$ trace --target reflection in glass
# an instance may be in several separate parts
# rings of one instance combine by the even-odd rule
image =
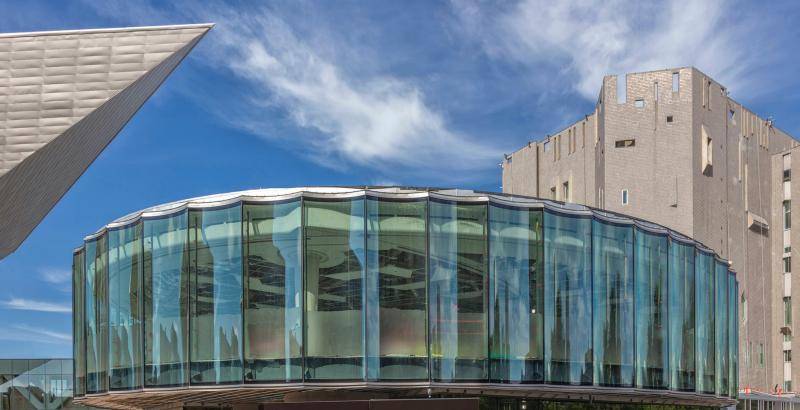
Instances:
[[[305,342],[305,380],[335,379],[344,380],[363,379],[363,342],[362,287],[365,265],[364,199],[338,201],[320,201],[304,200],[305,236],[305,325],[306,329]]]
[[[592,384],[593,376],[592,353],[592,257],[591,236],[592,222],[591,218],[577,215],[567,215],[546,211],[544,215],[545,250],[545,316],[544,323],[545,357],[545,380],[550,383],[559,384]]]
[[[488,379],[487,357],[488,353],[486,290],[486,228],[487,206],[483,204],[452,203],[431,199],[429,205],[430,219],[429,259],[430,272],[429,317],[431,368],[431,379],[442,382],[471,380],[482,381]]]
[[[668,298],[667,300],[669,243],[667,235],[653,234],[637,228],[635,236],[635,301],[636,379],[636,387],[662,389],[668,388],[667,371],[669,367],[668,332]]]
[[[669,385],[671,390],[695,391],[695,372],[696,368],[695,355],[695,305],[694,301],[695,293],[695,247],[675,240],[671,240],[669,250],[670,261],[669,266],[668,295],[669,303],[669,360],[670,378]]]
[[[715,354],[716,394],[724,396],[728,393],[729,374],[728,333],[728,267],[727,263],[720,260],[715,260],[715,301],[714,305],[715,313]]]
[[[729,370],[729,396],[733,398],[738,397],[738,338],[739,334],[738,325],[738,285],[735,272],[730,272],[728,288],[728,308],[729,314],[728,318],[729,334],[729,353],[730,357]]]
[[[543,329],[544,281],[543,277],[544,249],[542,234],[543,215],[541,210],[511,208],[493,204],[489,206],[490,235],[489,239],[490,283],[490,313],[489,317],[490,363],[491,380],[497,382],[524,383],[544,381],[543,358]]]
[[[108,231],[109,251],[109,274],[110,376],[110,389],[134,389],[141,386],[141,368],[142,364],[141,349],[142,334],[141,329],[140,294],[142,271],[142,257],[141,248],[142,224],[138,224]]]
[[[107,318],[108,313],[107,308],[107,237],[104,235],[99,238],[86,243],[86,312],[86,360],[87,384],[86,389],[89,394],[107,391],[108,387],[107,378],[108,359]]]
[[[366,343],[368,380],[419,380],[428,378],[428,369],[425,314],[426,292],[426,201],[393,201],[382,199],[367,199],[367,237],[366,328],[368,332]]]
[[[596,385],[613,386],[633,386],[634,341],[633,334],[634,329],[633,300],[633,228],[628,225],[620,225],[595,219],[592,226],[593,242],[593,307],[594,381]]]
[[[73,254],[73,356],[74,360],[75,396],[83,396],[86,392],[86,359],[85,354],[86,350],[85,335],[85,276],[84,251],[80,251]]]
[[[301,216],[300,199],[288,202],[269,204],[245,204],[243,209],[245,242],[245,348],[245,381],[297,381],[302,379],[302,324],[301,293],[302,285],[301,262]]]
[[[697,252],[695,269],[696,275],[695,309],[696,315],[696,363],[697,379],[696,391],[710,394],[715,392],[716,383],[715,378],[715,285],[715,268],[713,255],[702,252]]]
[[[190,299],[191,383],[208,384],[239,383],[242,378],[242,351],[241,346],[242,272],[241,207],[238,205],[220,209],[193,210],[189,212],[190,274]]]
[[[187,238],[187,212],[182,212],[173,216],[154,219],[143,220],[144,232],[143,242],[144,252],[144,298],[143,302],[145,325],[144,362],[145,386],[174,386],[187,384],[186,361],[187,341],[188,271]]]

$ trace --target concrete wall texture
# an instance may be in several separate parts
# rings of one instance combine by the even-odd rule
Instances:
[[[785,297],[800,300],[791,287],[793,272],[784,273],[784,257],[790,257],[797,249],[786,252],[794,235],[800,235],[800,228],[784,230],[783,201],[800,194],[800,185],[784,180],[784,156],[800,151],[798,141],[776,127],[771,120],[759,117],[731,98],[725,87],[694,67],[684,67],[604,78],[594,111],[566,128],[537,142],[532,142],[506,157],[502,164],[503,192],[574,202],[623,213],[658,223],[697,239],[730,261],[740,280],[739,306],[740,318],[740,386],[767,391],[778,385],[793,391],[800,381],[799,361],[786,361],[784,352],[800,341],[784,335],[792,330],[787,322],[785,305],[795,312],[797,303],[786,303]],[[800,176],[800,160],[789,162],[789,168]],[[793,201],[790,208],[798,212],[800,204]]]

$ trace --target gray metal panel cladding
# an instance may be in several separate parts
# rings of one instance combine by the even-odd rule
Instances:
[[[38,224],[212,26],[194,25],[129,29],[25,34],[0,36],[0,160],[0,259],[14,251]]]

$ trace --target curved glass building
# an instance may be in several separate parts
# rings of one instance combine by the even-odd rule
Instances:
[[[74,319],[75,395],[88,404],[167,393],[190,400],[196,392],[236,392],[275,399],[287,393],[319,389],[402,392],[411,398],[451,394],[722,406],[731,404],[737,393],[737,280],[728,263],[694,240],[645,221],[571,204],[473,191],[401,188],[300,188],[254,190],[191,199],[149,208],[114,221],[88,237],[74,255]]]

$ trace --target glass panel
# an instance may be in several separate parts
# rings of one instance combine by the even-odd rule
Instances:
[[[142,337],[141,328],[140,294],[142,271],[142,259],[141,246],[142,224],[138,224],[120,229],[109,231],[109,303],[110,315],[109,319],[110,329],[110,389],[133,389],[141,386],[141,341]]]
[[[75,387],[75,394],[81,396],[85,394],[86,390],[86,359],[85,354],[86,350],[85,335],[85,277],[84,252],[81,251],[74,254],[73,259],[73,328],[74,337],[73,348]]]
[[[593,379],[592,352],[592,265],[591,236],[592,222],[591,218],[571,215],[565,215],[547,211],[544,214],[545,262],[545,314],[544,323],[545,357],[545,380],[550,383],[559,384],[591,384]]]
[[[301,291],[302,287],[301,260],[301,220],[300,199],[285,203],[244,205],[245,231],[246,284],[245,333],[245,381],[298,381],[302,379],[302,328]]]
[[[596,385],[613,386],[633,386],[634,340],[633,336],[634,326],[633,303],[633,227],[625,225],[619,225],[595,219],[592,226],[593,269],[593,309],[594,381]]]
[[[107,331],[107,266],[107,239],[105,234],[98,239],[86,243],[86,301],[87,381],[87,393],[94,393],[107,391],[107,350],[108,346]]]
[[[143,224],[144,228],[144,299],[143,303],[145,324],[144,369],[145,386],[173,386],[182,385],[187,382],[186,362],[187,340],[187,314],[188,300],[187,293],[188,271],[187,238],[187,213],[183,212],[170,217],[144,220]]]
[[[718,260],[715,263],[715,278],[716,282],[715,287],[715,302],[714,306],[715,310],[715,354],[716,394],[723,396],[728,393],[729,362],[728,351],[728,328],[729,324],[727,319],[728,311],[728,264]]]
[[[236,205],[228,208],[191,211],[189,215],[190,223],[189,237],[190,243],[190,279],[191,383],[206,384],[239,383],[242,379],[242,350],[241,346],[242,324],[242,242],[241,205]]]
[[[697,380],[696,391],[706,393],[715,393],[715,386],[715,323],[715,290],[714,259],[713,255],[697,251],[695,271],[696,275],[696,327],[697,331],[696,340],[696,346]]]
[[[488,379],[487,355],[488,351],[486,272],[486,228],[487,208],[486,204],[460,204],[430,200],[430,223],[429,262],[430,270],[429,319],[430,332],[431,379],[442,382],[471,380],[482,381]]]
[[[337,201],[304,201],[305,235],[305,304],[306,310],[305,325],[306,329],[305,340],[306,351],[305,364],[305,380],[339,379],[350,380],[364,378],[363,367],[363,344],[362,283],[365,265],[364,199]]]
[[[653,234],[637,229],[635,237],[635,302],[636,380],[636,387],[663,389],[668,387],[669,354],[667,341],[668,299],[667,300],[669,243],[667,236]]]
[[[428,369],[426,327],[426,201],[396,202],[386,200],[368,199],[367,204],[367,241],[366,328],[369,336],[366,340],[368,380],[428,379]]]
[[[693,246],[672,240],[670,244],[669,251],[670,255],[668,288],[669,310],[669,362],[670,380],[669,385],[671,390],[695,391],[695,305],[694,301],[695,293],[695,250]]]
[[[490,232],[489,246],[490,276],[489,328],[490,352],[490,372],[492,381],[518,383],[544,381],[543,356],[543,327],[544,281],[543,276],[544,248],[542,236],[543,215],[541,210],[515,209],[492,204],[489,208]]]

